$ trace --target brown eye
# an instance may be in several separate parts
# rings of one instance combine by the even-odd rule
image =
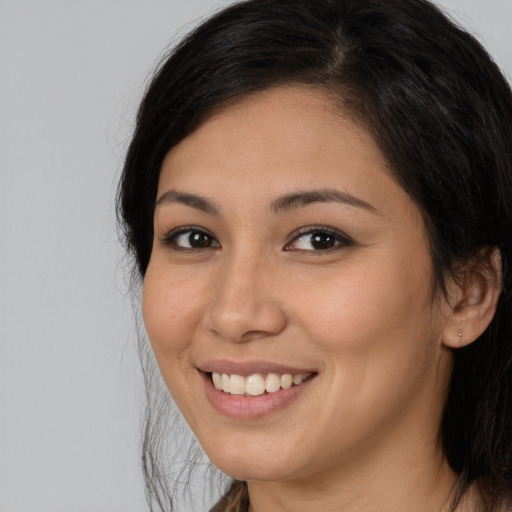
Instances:
[[[333,235],[326,233],[314,233],[310,235],[310,243],[312,247],[316,250],[325,250],[330,249],[336,245],[337,241]]]
[[[183,230],[166,237],[165,242],[166,245],[171,245],[179,248],[188,249],[199,249],[218,248],[220,245],[213,236],[202,230],[197,230],[190,229],[186,230]]]
[[[188,238],[188,242],[191,248],[206,248],[211,246],[213,241],[211,237],[205,233],[197,232],[191,232]]]
[[[285,250],[292,250],[324,252],[352,245],[353,242],[345,235],[325,229],[326,230],[316,229],[310,229],[297,237],[285,247]]]

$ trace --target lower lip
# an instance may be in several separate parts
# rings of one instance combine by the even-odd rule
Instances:
[[[258,418],[269,415],[283,408],[288,405],[304,392],[314,378],[314,376],[301,383],[286,390],[282,389],[273,393],[267,393],[257,396],[235,395],[227,393],[217,389],[213,384],[209,375],[200,372],[204,382],[206,395],[213,407],[220,413],[231,418],[244,419],[251,419]]]

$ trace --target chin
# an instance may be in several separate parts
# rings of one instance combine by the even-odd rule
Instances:
[[[293,468],[290,464],[290,457],[276,447],[271,449],[255,446],[254,447],[245,445],[244,450],[234,444],[230,446],[217,445],[217,448],[206,452],[212,463],[224,473],[236,480],[249,481],[249,480],[268,481],[275,481],[286,480],[292,478],[294,473]]]
[[[226,463],[224,464],[217,464],[214,462],[215,466],[230,477],[236,480],[245,481],[270,481],[274,482],[278,481],[289,480],[292,476],[282,468],[266,464],[250,463],[246,460],[244,461],[221,461]]]

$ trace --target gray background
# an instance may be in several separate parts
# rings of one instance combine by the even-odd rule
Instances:
[[[133,123],[133,116],[147,76],[165,47],[212,9],[227,3],[202,0],[87,0],[0,0],[0,512],[132,512],[145,510],[137,444],[142,396],[129,299],[126,295],[122,258],[117,240],[113,204],[115,187]],[[440,3],[457,12],[456,17],[480,37],[510,78],[512,74],[512,0],[444,0]]]

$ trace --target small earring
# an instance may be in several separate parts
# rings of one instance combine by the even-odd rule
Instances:
[[[461,342],[462,334],[460,331],[458,334],[458,341],[460,345]]]

